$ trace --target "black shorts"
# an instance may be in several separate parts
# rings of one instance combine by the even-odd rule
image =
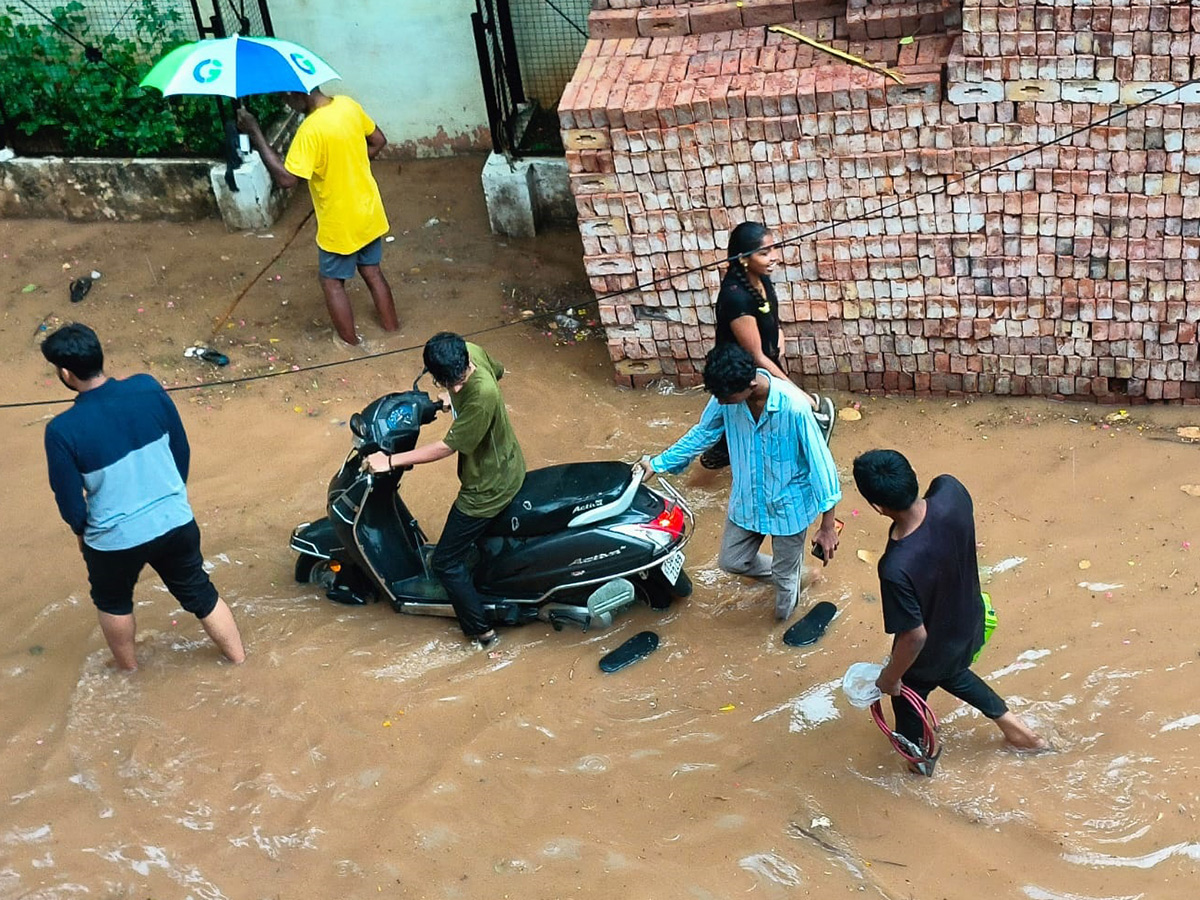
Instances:
[[[204,569],[198,526],[194,520],[143,544],[127,549],[107,551],[96,549],[84,544],[83,554],[87,567],[93,604],[101,611],[113,615],[128,615],[132,613],[134,587],[144,566],[148,564],[159,574],[168,589],[185,610],[202,620],[211,613],[218,601],[218,593]]]

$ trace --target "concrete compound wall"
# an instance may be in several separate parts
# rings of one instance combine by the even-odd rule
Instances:
[[[342,75],[342,80],[331,82],[326,92],[347,94],[359,101],[389,139],[388,153],[422,157],[449,155],[461,151],[491,149],[491,140],[470,19],[475,0],[358,0],[352,3],[319,3],[312,0],[271,0],[270,8],[276,36],[296,41],[318,53]]]
[[[1037,146],[1200,76],[1200,7],[1160,0],[1064,0],[1037,4],[1007,0],[747,0],[743,3],[596,0],[586,52],[559,108],[590,282],[600,296],[722,259],[729,228],[743,219],[764,221],[786,245],[776,277],[787,358],[806,383],[831,389],[1018,394],[1198,402],[1197,330],[1200,307],[1200,88],[1186,88],[1052,147]],[[618,382],[639,386],[665,375],[684,385],[699,382],[699,364],[711,345],[718,274],[711,268],[600,302]],[[763,28],[779,23],[900,72],[902,85]]]
[[[76,221],[134,221],[151,220],[190,221],[217,215],[218,209],[210,182],[211,160],[113,159],[49,158],[13,158],[0,162],[0,218],[50,217]]]

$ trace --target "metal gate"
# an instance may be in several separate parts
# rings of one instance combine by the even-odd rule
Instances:
[[[557,123],[557,104],[581,57],[587,38],[587,18],[592,0],[476,0],[476,12],[471,15],[494,151],[512,157],[535,155],[562,155],[562,145]]]

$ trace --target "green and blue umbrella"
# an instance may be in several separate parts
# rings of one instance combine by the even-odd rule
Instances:
[[[165,95],[212,95],[236,98],[257,94],[284,92],[308,92],[331,80],[340,78],[339,74],[316,54],[293,42],[280,39],[236,36],[227,38],[201,40],[180,46],[159,60],[140,82],[141,86],[158,88]]]

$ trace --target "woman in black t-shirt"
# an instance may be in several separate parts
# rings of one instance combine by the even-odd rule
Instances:
[[[780,331],[777,297],[769,275],[778,260],[778,253],[768,229],[759,223],[743,222],[731,230],[727,252],[728,264],[718,295],[716,306],[716,344],[736,343],[753,356],[757,367],[767,370],[772,376],[787,380],[788,376],[783,366],[780,350]],[[831,398],[807,394],[827,444],[832,433],[835,412]],[[701,456],[701,464],[707,468],[722,468],[729,464],[726,445],[723,439]]]

